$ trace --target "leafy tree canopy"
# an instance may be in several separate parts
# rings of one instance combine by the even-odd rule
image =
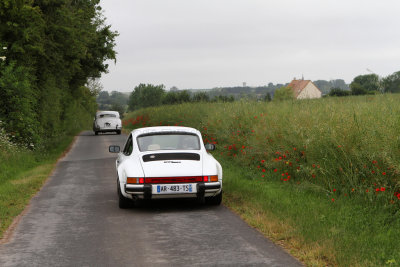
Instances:
[[[372,94],[376,93],[380,91],[380,85],[379,76],[375,74],[368,74],[366,75],[360,75],[354,78],[351,84],[350,85],[351,90],[353,95]]]
[[[294,99],[294,93],[291,87],[285,86],[280,88],[275,91],[273,100],[275,101],[279,101],[292,100]]]
[[[107,72],[108,66],[105,62],[108,58],[115,60],[116,54],[114,50],[116,33],[110,30],[110,25],[106,24],[99,5],[100,0],[0,0],[0,41],[1,57],[5,60],[0,60],[0,105],[4,108],[0,109],[0,120],[4,122],[5,127],[8,132],[16,132],[17,140],[24,143],[36,142],[71,131],[75,131],[86,124],[86,118],[90,117],[97,109],[95,97],[99,90],[91,85],[90,79],[101,77],[101,73]]]

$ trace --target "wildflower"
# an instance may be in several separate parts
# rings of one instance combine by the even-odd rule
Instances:
[[[386,172],[382,172],[382,175],[386,175]]]
[[[261,163],[264,163],[265,161],[266,160],[261,160]]]
[[[366,189],[367,194],[369,191],[369,189]]]
[[[382,192],[384,192],[386,190],[385,187],[381,187],[380,190]]]
[[[372,164],[377,164],[377,162],[378,161],[374,160],[373,159]]]
[[[333,192],[336,192],[336,189],[333,189]]]
[[[264,178],[265,176],[263,173],[262,177]]]
[[[242,145],[242,149],[245,149],[245,147],[246,146]]]
[[[311,177],[316,178],[316,175],[314,174],[311,175],[313,176]]]
[[[334,202],[335,200],[336,199],[332,198],[331,201]]]
[[[260,168],[260,165],[258,165],[257,168]]]
[[[277,172],[279,170],[275,169],[274,168],[274,172]]]
[[[262,172],[265,172],[267,170],[263,169],[262,168]]]
[[[375,191],[378,192],[380,191],[380,188],[376,188]]]

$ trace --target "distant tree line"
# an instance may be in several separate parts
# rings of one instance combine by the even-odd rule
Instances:
[[[112,91],[110,94],[108,91],[101,91],[97,97],[98,109],[101,110],[111,110],[118,111],[122,116],[126,111],[128,106],[129,94],[116,91]]]
[[[0,0],[0,118],[7,132],[15,136],[15,141],[34,144],[69,131],[76,131],[86,125],[97,108],[95,96],[98,92],[97,88],[92,88],[89,81],[99,77],[102,73],[107,72],[108,65],[103,62],[108,59],[115,60],[116,56],[114,49],[116,33],[110,30],[110,26],[105,24],[99,4],[100,0],[81,0],[77,1],[65,0]]]
[[[232,102],[235,100],[232,96],[230,97],[221,95],[211,98],[207,93],[203,92],[199,92],[191,94],[188,90],[181,90],[173,89],[175,90],[166,91],[164,85],[140,84],[134,88],[133,92],[130,94],[128,102],[128,110],[131,111],[139,109],[153,106],[168,105],[185,103],[192,102]]]
[[[350,85],[350,91],[343,90],[339,88],[333,88],[328,95],[333,96],[363,95],[383,93],[400,93],[400,71],[387,76],[382,78],[375,74],[360,75],[354,78]]]

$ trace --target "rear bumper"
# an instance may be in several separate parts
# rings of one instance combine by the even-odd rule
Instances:
[[[96,128],[94,126],[93,131],[97,132],[95,131],[100,132],[113,132],[122,130],[122,126],[118,126],[114,127],[106,127],[108,128],[102,127],[104,128],[100,127]]]
[[[222,189],[222,185],[220,181],[216,182],[211,182],[207,183],[201,182],[196,184],[197,193],[190,193],[168,194],[152,194],[152,185],[150,184],[139,185],[133,184],[125,184],[124,189],[125,193],[130,195],[133,197],[148,199],[171,198],[186,198],[207,197],[214,196],[220,193]]]

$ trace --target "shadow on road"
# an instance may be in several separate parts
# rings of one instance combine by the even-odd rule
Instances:
[[[157,213],[162,212],[180,212],[201,211],[205,211],[214,210],[220,207],[211,205],[208,204],[200,203],[195,199],[156,199],[152,200],[148,200],[144,201],[143,200],[137,203],[132,203],[132,206],[127,210],[133,210],[136,212],[150,213],[157,212]]]

